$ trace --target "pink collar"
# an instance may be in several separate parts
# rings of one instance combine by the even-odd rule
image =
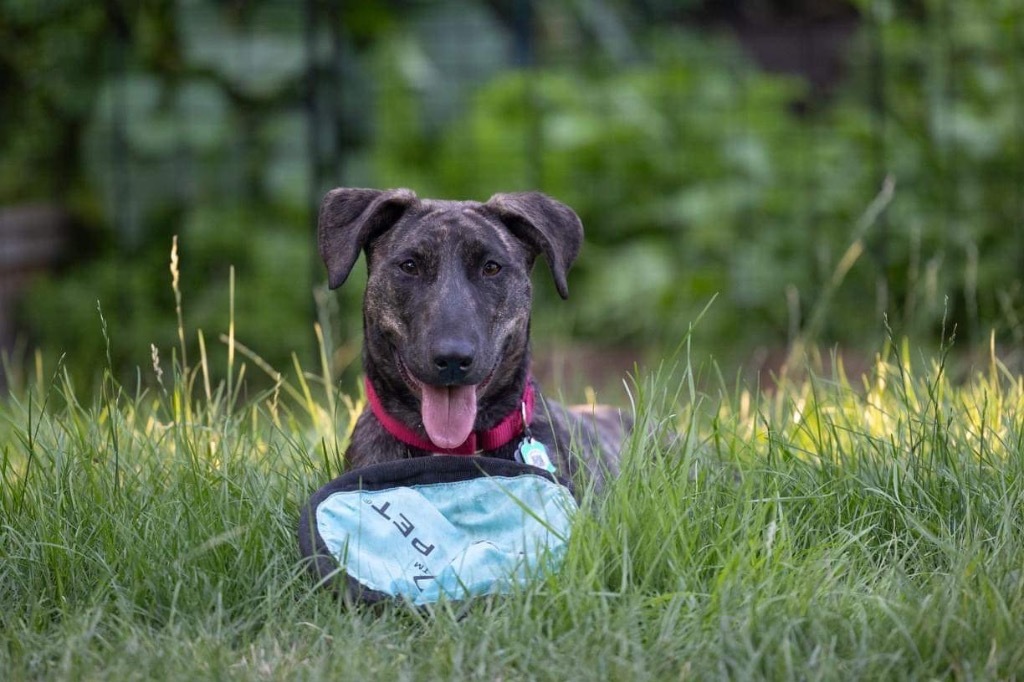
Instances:
[[[440,448],[427,439],[386,412],[369,379],[364,380],[367,396],[372,412],[387,432],[403,443],[418,449],[440,454],[471,455],[496,449],[510,442],[524,432],[526,426],[532,422],[535,398],[531,380],[528,375],[526,382],[520,409],[515,409],[493,428],[481,431],[472,432],[464,443],[454,448]]]

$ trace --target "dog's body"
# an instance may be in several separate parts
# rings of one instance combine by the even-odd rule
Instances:
[[[584,230],[573,210],[539,193],[498,194],[486,203],[420,200],[409,190],[339,189],[327,194],[320,209],[319,246],[333,289],[345,281],[361,250],[365,249],[369,272],[364,301],[364,366],[372,409],[365,410],[357,421],[346,456],[346,467],[352,469],[381,462],[445,452],[474,453],[513,460],[528,435],[543,444],[559,474],[600,488],[609,476],[617,475],[619,450],[629,425],[617,410],[606,408],[569,408],[543,398],[530,374],[529,328],[532,295],[530,275],[536,255],[545,254],[560,295],[567,297],[566,274],[579,251]]]

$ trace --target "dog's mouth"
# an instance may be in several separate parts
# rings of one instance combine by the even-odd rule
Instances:
[[[395,351],[396,364],[403,379],[414,393],[419,396],[421,403],[421,416],[424,427],[431,442],[443,449],[451,449],[459,447],[469,438],[475,424],[477,412],[477,398],[491,380],[494,372],[493,368],[483,380],[477,384],[442,386],[428,384],[417,379],[408,368],[397,351]]]

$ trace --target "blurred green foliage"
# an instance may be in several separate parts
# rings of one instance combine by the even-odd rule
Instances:
[[[422,129],[399,129],[384,147],[377,169],[390,183],[425,188],[438,195],[487,197],[492,192],[537,184],[576,208],[588,228],[589,246],[574,274],[574,318],[569,325],[561,308],[545,307],[554,317],[541,326],[604,341],[673,343],[714,293],[724,294],[702,324],[702,335],[739,344],[783,345],[803,327],[855,238],[855,225],[889,175],[897,184],[895,200],[864,236],[860,260],[832,299],[820,340],[854,343],[880,339],[884,314],[897,333],[926,338],[938,336],[944,319],[968,339],[980,340],[993,328],[1004,341],[1024,341],[1024,72],[1013,61],[1024,56],[1024,14],[1019,6],[967,2],[921,17],[903,16],[883,6],[854,42],[846,80],[832,100],[818,101],[801,80],[759,72],[731,41],[680,31],[651,30],[645,62],[613,70],[555,67],[502,74],[476,92],[469,110],[431,143]],[[415,108],[416,98],[394,96],[389,110]],[[422,158],[405,152],[427,147],[434,152]],[[882,58],[885,65],[875,74],[870,60]],[[531,136],[543,153],[534,156]]]
[[[588,246],[573,275],[573,324],[567,325],[563,308],[544,307],[556,317],[540,323],[546,328],[611,342],[671,342],[681,337],[692,319],[716,292],[729,292],[729,309],[737,304],[766,316],[765,325],[744,331],[747,320],[725,309],[710,333],[752,337],[770,326],[785,328],[785,307],[769,297],[810,274],[798,259],[809,254],[796,243],[806,239],[807,226],[792,223],[794,204],[778,205],[776,220],[769,212],[789,169],[778,165],[792,158],[785,148],[799,139],[804,125],[786,110],[802,90],[799,81],[760,74],[747,66],[733,46],[679,34],[663,40],[648,63],[610,72],[584,73],[559,68],[503,75],[477,92],[467,115],[444,133],[433,159],[416,169],[406,159],[385,173],[445,196],[485,196],[503,189],[524,189],[535,182],[576,209],[587,228]],[[542,140],[543,154],[535,160],[526,141],[534,134]],[[708,50],[719,58],[708,62]]]
[[[722,294],[700,330],[718,351],[784,344],[804,327],[852,241],[856,222],[888,174],[896,180],[896,199],[865,234],[859,258],[830,301],[818,341],[856,343],[878,339],[884,314],[900,334],[934,336],[945,315],[976,340],[994,328],[1001,339],[1024,344],[1024,11],[1014,2],[860,3],[860,27],[851,45],[844,79],[828,97],[795,77],[761,72],[727,32],[639,22],[622,3],[535,3],[532,61],[522,62],[523,38],[502,14],[508,3],[407,3],[154,2],[117,14],[118,5],[67,0],[38,4],[4,0],[0,55],[7,114],[1,118],[0,204],[55,198],[72,208],[81,226],[78,246],[92,257],[35,286],[22,314],[33,341],[52,351],[68,351],[84,373],[105,361],[96,301],[112,327],[114,365],[126,369],[148,362],[150,342],[169,350],[176,337],[168,261],[172,234],[179,234],[186,323],[214,338],[228,326],[228,267],[237,269],[235,313],[239,338],[280,368],[292,352],[312,348],[313,289],[324,278],[312,252],[315,199],[332,185],[410,186],[422,196],[486,199],[492,192],[539,188],[575,207],[587,228],[587,247],[571,278],[572,305],[557,305],[538,268],[538,332],[611,343],[672,345],[713,295]],[[337,298],[317,297],[328,331],[348,361],[360,324],[358,286],[347,286]]]

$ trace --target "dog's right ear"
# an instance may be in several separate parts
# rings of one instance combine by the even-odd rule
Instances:
[[[382,190],[349,188],[336,188],[327,193],[321,203],[318,221],[318,246],[320,254],[327,267],[330,289],[338,288],[347,278],[363,247],[377,235],[394,225],[408,208],[417,200],[415,193],[407,189]]]

